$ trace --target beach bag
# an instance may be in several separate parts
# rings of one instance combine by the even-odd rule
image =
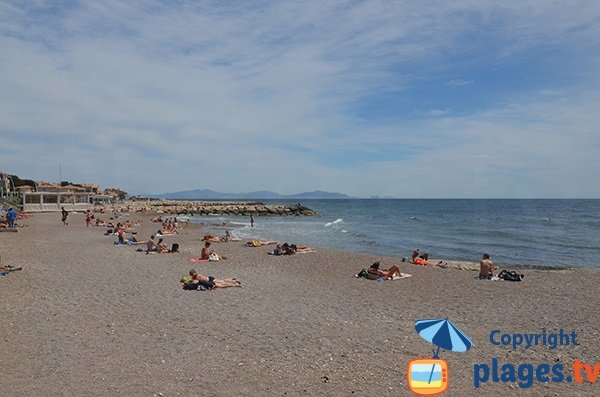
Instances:
[[[178,251],[179,249],[179,244],[177,243],[173,243],[171,248],[170,252],[175,253],[180,252]]]
[[[361,277],[363,278],[367,278],[369,273],[368,274],[368,270],[367,268],[363,268],[358,274],[358,277],[361,278]]]
[[[215,253],[214,252],[209,255],[209,259],[207,260],[212,261],[218,261],[220,260],[219,256]]]
[[[514,271],[510,271],[502,270],[498,276],[498,277],[506,281],[520,282],[522,279],[523,275],[520,275]]]

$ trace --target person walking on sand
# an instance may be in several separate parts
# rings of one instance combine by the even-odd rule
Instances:
[[[15,229],[15,224],[17,216],[17,215],[14,209],[11,207],[7,213],[6,216],[8,222],[9,228],[13,229],[14,227]]]
[[[64,208],[65,207],[61,207],[62,217],[62,221],[64,226],[66,226],[68,225],[67,221],[68,213]]]

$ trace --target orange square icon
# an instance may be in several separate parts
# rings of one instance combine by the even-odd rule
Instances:
[[[418,359],[412,359],[408,364],[407,377],[409,388],[414,394],[424,396],[431,396],[444,393],[448,387],[448,366],[446,360],[429,358],[431,359],[420,358]]]

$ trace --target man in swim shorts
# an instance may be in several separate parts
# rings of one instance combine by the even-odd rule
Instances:
[[[480,262],[480,272],[479,277],[483,279],[489,279],[493,277],[493,271],[497,269],[497,268],[490,259],[490,258],[489,254],[485,253],[484,252],[482,260]]]

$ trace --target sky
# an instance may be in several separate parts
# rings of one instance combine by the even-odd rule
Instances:
[[[600,1],[376,1],[38,1],[0,1],[0,170],[30,179],[57,182],[61,180],[123,188],[133,195],[199,189],[236,193],[268,189],[285,194],[321,190],[365,198],[373,195],[410,198],[600,198]]]

